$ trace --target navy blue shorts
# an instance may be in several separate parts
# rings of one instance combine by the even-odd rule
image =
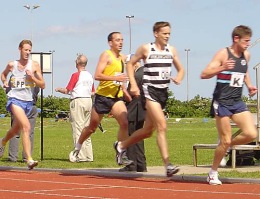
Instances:
[[[96,94],[95,93],[93,108],[94,106],[95,111],[99,114],[106,114],[110,113],[111,110],[114,104],[118,101],[123,101],[123,98],[112,98],[106,97]]]
[[[220,117],[229,116],[246,111],[248,111],[248,109],[246,105],[243,101],[239,101],[236,103],[232,105],[225,105],[219,104],[215,99],[212,104],[212,111],[214,111],[214,115],[216,115]]]

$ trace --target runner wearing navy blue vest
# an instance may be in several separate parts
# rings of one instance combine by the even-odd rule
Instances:
[[[219,179],[217,170],[222,159],[229,148],[235,145],[247,144],[257,137],[257,132],[252,115],[249,111],[246,105],[242,100],[242,91],[244,83],[246,84],[250,96],[252,96],[257,92],[257,88],[252,85],[248,71],[248,64],[250,57],[250,55],[247,49],[249,47],[252,34],[252,30],[248,26],[239,25],[233,30],[232,37],[233,42],[231,46],[218,51],[206,68],[202,71],[201,76],[202,79],[208,79],[217,76],[217,81],[213,96],[211,111],[211,115],[215,116],[216,124],[218,131],[219,143],[216,149],[212,166],[207,179],[208,183],[212,185],[221,185],[222,183]],[[243,132],[234,138],[232,138],[232,132],[230,122],[230,118]]]

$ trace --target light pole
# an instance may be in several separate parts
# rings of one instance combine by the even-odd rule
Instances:
[[[129,22],[129,41],[130,39],[129,43],[130,41],[129,50],[129,54],[131,54],[131,19],[134,18],[134,15],[127,15],[126,18],[128,18]]]
[[[256,45],[259,41],[260,43],[260,38],[259,38],[253,42],[248,48],[249,49]]]
[[[51,54],[51,94],[53,97],[53,92],[54,88],[53,90],[54,80],[54,72],[53,68],[54,70],[53,65],[53,52],[54,54],[55,50],[49,50],[49,51]]]
[[[186,53],[187,68],[187,92],[186,90],[187,94],[186,92],[187,96],[187,103],[189,100],[189,67],[188,63],[189,59],[189,55],[190,49],[185,49]]]
[[[31,5],[33,6],[28,5],[24,5],[23,7],[30,11],[31,11],[31,42],[33,39],[33,19],[32,14],[33,10],[34,10],[40,7],[39,5]]]
[[[260,128],[259,124],[260,116],[260,101],[259,86],[259,76],[258,72],[259,73],[258,71],[260,66],[260,63],[259,63],[255,65],[254,68],[256,71],[256,79],[258,91],[257,94],[257,128],[258,132],[257,143],[260,144],[260,133],[259,128]]]

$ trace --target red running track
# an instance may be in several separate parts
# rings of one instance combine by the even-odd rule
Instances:
[[[178,182],[166,179],[136,178],[124,178],[102,177],[85,175],[69,174],[65,174],[54,172],[22,171],[0,171],[0,199],[20,199],[24,198],[35,199],[79,199],[83,198],[100,199],[112,199],[120,198],[127,199],[134,198],[165,199],[169,198],[184,199],[209,199],[207,198],[214,199],[260,199],[260,184],[225,184],[221,186],[211,186],[205,183]]]

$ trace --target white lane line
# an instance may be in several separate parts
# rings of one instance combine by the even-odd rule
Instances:
[[[215,191],[209,191],[201,190],[183,189],[163,188],[145,187],[125,186],[111,185],[103,184],[95,185],[97,184],[81,183],[75,183],[58,181],[54,181],[38,180],[18,179],[12,178],[0,178],[0,180],[11,180],[15,181],[32,182],[46,183],[51,184],[49,183],[56,184],[72,185],[85,186],[91,186],[92,189],[97,188],[112,188],[110,189],[116,188],[129,189],[148,190],[160,191],[179,192],[184,192],[199,193],[218,194],[222,194],[239,195],[243,195],[260,196],[260,193],[240,192],[235,192]],[[47,190],[35,190],[39,192],[42,191],[47,191]],[[50,189],[48,189],[48,191],[50,191],[52,190]],[[74,188],[72,189],[76,189],[78,188]],[[1,188],[0,190],[1,192]]]

